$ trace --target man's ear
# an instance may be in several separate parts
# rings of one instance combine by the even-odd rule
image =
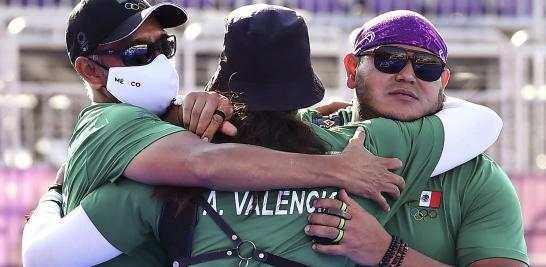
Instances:
[[[442,73],[441,77],[442,91],[443,102],[445,102],[447,97],[445,93],[445,88],[446,88],[449,81],[450,75],[450,70],[447,68],[446,67]]]
[[[346,83],[348,88],[352,89],[356,88],[356,73],[358,65],[359,58],[352,54],[353,53],[349,53],[345,55],[344,60],[343,59],[347,77],[346,79]]]
[[[441,78],[441,80],[442,88],[446,88],[450,78],[450,70],[447,68],[446,67],[442,73]]]
[[[79,75],[89,83],[92,89],[98,89],[104,87],[106,83],[107,77],[107,71],[100,67],[90,59],[86,57],[81,56],[76,59],[74,64],[74,68]]]

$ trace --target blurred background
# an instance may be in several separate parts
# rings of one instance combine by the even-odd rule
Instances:
[[[327,99],[351,99],[351,91],[345,88],[342,58],[351,48],[349,39],[353,30],[378,14],[395,9],[410,9],[425,15],[437,26],[447,42],[449,49],[448,67],[452,70],[452,77],[448,86],[448,94],[488,106],[498,112],[504,121],[504,129],[498,141],[488,152],[511,177],[522,203],[527,244],[533,266],[546,266],[546,33],[546,3],[541,0],[223,0],[174,0],[179,4],[186,7],[190,18],[187,24],[173,32],[178,36],[177,66],[181,74],[181,93],[201,90],[215,70],[222,45],[224,21],[228,13],[236,7],[253,3],[277,4],[301,10],[309,25],[314,68],[327,88]],[[57,167],[65,160],[68,143],[78,114],[89,102],[82,84],[70,64],[66,55],[64,36],[67,16],[77,0],[0,0],[0,267],[21,266],[20,243],[25,214],[34,208],[39,197],[53,180]]]

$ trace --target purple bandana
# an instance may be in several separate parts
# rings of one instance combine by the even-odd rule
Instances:
[[[447,61],[447,47],[441,35],[428,19],[419,14],[412,11],[404,10],[398,10],[385,13],[374,18],[363,25],[355,40],[353,54],[358,55],[367,50],[381,45],[394,44],[400,44],[416,46],[427,50],[441,58],[445,64]]]

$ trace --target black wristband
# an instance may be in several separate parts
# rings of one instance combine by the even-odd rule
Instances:
[[[54,184],[50,186],[47,191],[53,190],[62,195],[62,184]]]
[[[400,267],[408,250],[408,244],[402,240],[399,241],[401,241],[401,245],[400,245],[398,250],[391,264],[390,263],[390,267]]]
[[[380,262],[378,263],[377,267],[388,267],[395,256],[396,253],[399,249],[401,244],[401,240],[396,236],[393,235],[392,238],[390,245]]]

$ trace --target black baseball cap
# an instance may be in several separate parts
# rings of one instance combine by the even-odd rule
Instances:
[[[288,111],[308,107],[319,102],[323,99],[325,90],[320,80],[314,72],[311,64],[309,39],[307,26],[302,16],[294,10],[280,6],[261,4],[256,4],[239,8],[231,12],[226,23],[223,52],[220,57],[218,68],[204,90],[211,91],[234,93],[243,101],[247,109],[253,111]]]
[[[127,37],[136,31],[150,15],[154,15],[164,28],[171,28],[181,25],[187,21],[187,16],[185,11],[179,6],[175,4],[166,2],[152,6],[144,0],[82,0],[77,4],[69,15],[66,33],[66,41],[68,56],[73,65],[77,57],[90,54],[100,45],[112,43],[118,41]]]

